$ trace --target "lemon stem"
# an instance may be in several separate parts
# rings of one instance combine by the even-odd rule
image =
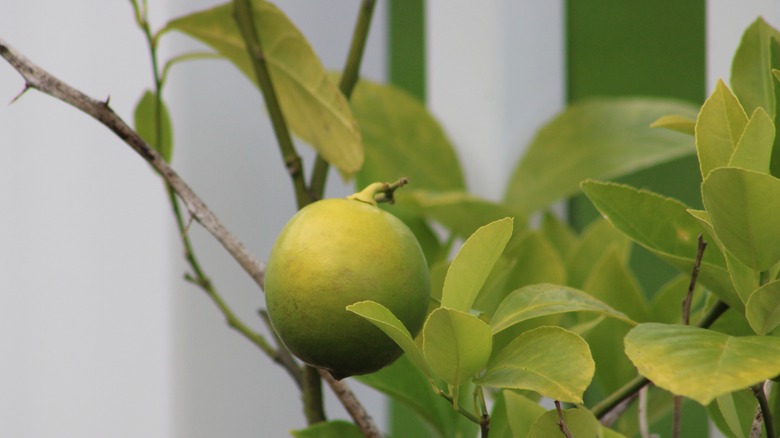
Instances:
[[[361,191],[347,197],[347,199],[355,200],[376,206],[380,202],[384,202],[392,204],[395,202],[394,195],[394,191],[408,183],[408,179],[404,177],[393,183],[383,183],[381,182],[373,183],[369,185]]]

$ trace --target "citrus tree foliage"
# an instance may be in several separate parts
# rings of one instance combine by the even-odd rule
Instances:
[[[575,436],[632,436],[638,429],[637,417],[625,418],[608,430],[596,418],[598,402],[640,375],[656,384],[651,393],[656,421],[671,412],[670,392],[705,405],[716,424],[729,436],[746,436],[752,424],[744,413],[755,409],[756,398],[743,396],[744,390],[780,374],[780,342],[773,336],[780,323],[780,179],[780,149],[777,136],[780,53],[777,31],[759,18],[746,32],[733,64],[732,89],[722,80],[701,107],[668,98],[595,98],[572,105],[541,128],[517,166],[500,203],[470,195],[449,137],[422,103],[391,85],[361,80],[348,101],[338,92],[335,75],[325,72],[307,41],[281,11],[267,2],[254,0],[254,19],[264,42],[271,75],[291,130],[347,177],[354,175],[357,187],[407,176],[412,185],[397,194],[397,204],[389,209],[413,229],[427,257],[433,289],[427,320],[416,339],[391,311],[370,299],[346,307],[378,328],[406,352],[394,365],[358,379],[402,404],[420,420],[419,436],[473,436],[486,416],[492,419],[490,436],[519,437],[554,436],[562,419]],[[692,210],[681,202],[644,190],[605,181],[693,153],[699,157],[704,210]],[[250,60],[228,4],[171,21],[164,30],[183,32],[205,43],[254,81]],[[632,245],[639,244],[681,271],[679,276],[657,291],[643,291],[628,266]],[[603,216],[578,235],[547,208],[582,189]],[[711,329],[683,325],[679,304],[685,296],[694,265],[698,270],[698,285],[692,292],[691,325],[719,303],[730,309]],[[343,422],[329,422],[296,432],[296,436],[350,436],[355,431]],[[152,95],[140,101],[136,117],[138,130],[149,131]],[[170,127],[165,106],[160,147],[170,156]],[[538,403],[542,397],[568,403],[569,409],[549,411]],[[697,240],[700,235],[710,244],[697,263]]]
[[[265,49],[263,55],[286,122],[293,133],[359,188],[371,182],[409,177],[412,185],[396,194],[397,205],[388,208],[413,230],[426,256],[433,291],[422,330],[415,338],[392,311],[371,299],[350,304],[345,309],[381,330],[406,353],[391,366],[356,379],[386,394],[419,420],[415,436],[474,436],[490,422],[490,437],[555,437],[564,422],[574,436],[620,437],[636,435],[640,422],[635,410],[607,428],[600,421],[605,414],[604,403],[632,396],[620,388],[644,378],[655,383],[648,393],[652,415],[641,413],[652,425],[672,412],[671,394],[705,406],[712,420],[729,436],[748,436],[758,401],[745,390],[763,392],[762,385],[780,374],[780,165],[780,139],[775,131],[780,117],[780,33],[759,18],[746,31],[734,59],[730,85],[721,80],[701,107],[669,98],[593,98],[570,106],[540,129],[514,171],[501,202],[470,195],[449,137],[423,103],[391,85],[361,80],[347,98],[303,35],[278,7],[264,0],[251,0],[251,20]],[[173,129],[168,108],[160,94],[169,66],[182,60],[219,57],[230,62],[261,89],[231,2],[170,21],[154,39],[177,31],[203,42],[214,53],[179,56],[167,63],[156,89],[144,92],[133,115],[138,133],[170,162],[173,156]],[[649,191],[606,181],[693,153],[700,162],[702,210],[691,209],[679,201]],[[680,270],[680,275],[657,291],[644,291],[627,264],[636,243]],[[582,190],[603,216],[578,234],[550,210],[551,205]],[[292,433],[298,437],[360,436],[360,429],[349,422],[330,420]],[[696,268],[699,282],[691,291],[690,325],[679,309]],[[566,403],[551,410],[543,399]],[[709,244],[702,258],[699,235]],[[769,400],[777,412],[779,396]]]

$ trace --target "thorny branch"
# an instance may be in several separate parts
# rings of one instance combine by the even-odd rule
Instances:
[[[155,169],[172,188],[183,202],[192,217],[214,236],[261,288],[264,284],[265,266],[253,256],[239,240],[225,228],[219,219],[152,147],[148,144],[111,109],[108,101],[100,101],[90,97],[66,84],[38,66],[11,47],[4,40],[0,39],[0,57],[4,58],[25,80],[25,87],[23,93],[32,88],[56,98],[77,108],[102,123],[131,147]]]
[[[35,89],[71,105],[97,120],[113,132],[154,168],[183,202],[192,218],[203,226],[228,252],[253,279],[260,288],[264,288],[265,272],[265,265],[254,257],[238,239],[227,230],[215,214],[208,208],[204,202],[160,155],[112,110],[108,101],[100,101],[89,96],[63,82],[25,57],[0,38],[0,55],[21,75],[25,82],[24,89],[14,100],[18,99],[30,89]],[[378,438],[382,436],[370,416],[347,386],[332,378],[326,379],[339,399],[368,438]],[[279,357],[278,362],[288,362],[290,358]]]

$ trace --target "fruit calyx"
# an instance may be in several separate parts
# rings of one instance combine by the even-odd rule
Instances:
[[[395,202],[394,195],[395,190],[407,184],[408,182],[408,178],[404,177],[393,183],[383,183],[381,182],[373,183],[369,185],[361,191],[348,196],[347,199],[354,200],[376,206],[380,202],[384,202],[392,204]]]

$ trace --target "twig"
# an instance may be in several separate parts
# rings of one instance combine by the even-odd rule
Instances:
[[[259,34],[255,27],[252,3],[248,0],[234,0],[234,18],[241,33],[254,69],[256,78],[265,100],[266,105],[285,165],[292,179],[297,201],[298,209],[302,208],[311,202],[304,178],[303,163],[294,146],[271,79]]]
[[[382,435],[371,417],[349,388],[345,382],[337,380],[328,372],[324,370],[319,370],[319,374],[328,384],[334,393],[339,399],[346,410],[366,438],[382,438]]]
[[[363,0],[353,34],[350,49],[345,66],[340,79],[339,88],[346,98],[350,99],[353,90],[358,80],[360,68],[363,56],[368,33],[375,5],[375,0]],[[320,154],[317,154],[309,186],[309,190],[313,199],[321,199],[323,195],[329,166],[328,162],[324,160]]]
[[[481,412],[480,422],[479,422],[481,433],[481,438],[488,438],[490,429],[490,417],[483,391],[481,386],[475,386],[475,398],[477,399],[479,406],[476,412]]]
[[[148,144],[114,112],[107,103],[92,98],[64,83],[29,60],[7,44],[4,40],[0,39],[0,57],[4,58],[25,79],[25,88],[33,88],[58,99],[75,107],[99,121],[132,148],[153,167],[170,186],[184,203],[191,216],[213,235],[262,289],[264,283],[265,266],[251,255],[241,242],[226,229],[218,218],[152,147]]]
[[[673,395],[673,415],[672,434],[672,438],[680,438],[681,428],[681,413],[682,397],[678,395]]]
[[[647,414],[648,416],[647,408],[648,394],[649,388],[646,386],[639,390],[638,397],[638,404],[637,413],[640,432],[641,438],[650,438],[648,421]]]
[[[567,438],[573,438],[573,437],[564,420],[563,412],[559,401],[555,399],[555,406],[557,411],[558,417],[558,426],[562,434]]]
[[[322,386],[322,381],[320,377],[320,372],[318,369],[308,365],[304,365],[303,370],[303,381],[302,392],[304,411],[308,424],[313,424],[326,421],[326,417],[324,409]]]
[[[480,418],[467,410],[460,407],[454,397],[434,385],[432,388],[434,392],[446,400],[452,405],[455,410],[470,421],[476,424],[480,424],[481,422]]]
[[[698,238],[697,252],[692,271],[687,293],[682,305],[683,324],[689,325],[690,321],[691,306],[693,294],[697,281],[704,252],[708,243],[702,237],[701,233]]]
[[[594,416],[600,420],[608,416],[612,410],[629,398],[635,397],[636,393],[645,386],[651,383],[650,380],[640,375],[636,377],[614,392],[600,401],[590,409]],[[713,324],[729,307],[724,301],[718,301],[702,318],[697,325],[699,328],[707,328]]]
[[[703,239],[703,235],[699,234],[698,238],[697,251],[693,266],[690,280],[686,296],[682,303],[682,321],[684,325],[690,325],[690,317],[693,294],[696,284],[701,265],[702,257],[708,243]],[[678,395],[673,395],[673,414],[672,437],[679,438],[681,433],[682,397]]]
[[[776,437],[774,429],[772,414],[764,389],[764,381],[750,388],[757,399],[759,404],[753,423],[753,430],[757,430],[759,434],[755,435],[760,437],[761,427],[761,422],[763,421],[766,432],[766,436],[772,438]],[[751,438],[753,435],[753,431],[751,431]]]

